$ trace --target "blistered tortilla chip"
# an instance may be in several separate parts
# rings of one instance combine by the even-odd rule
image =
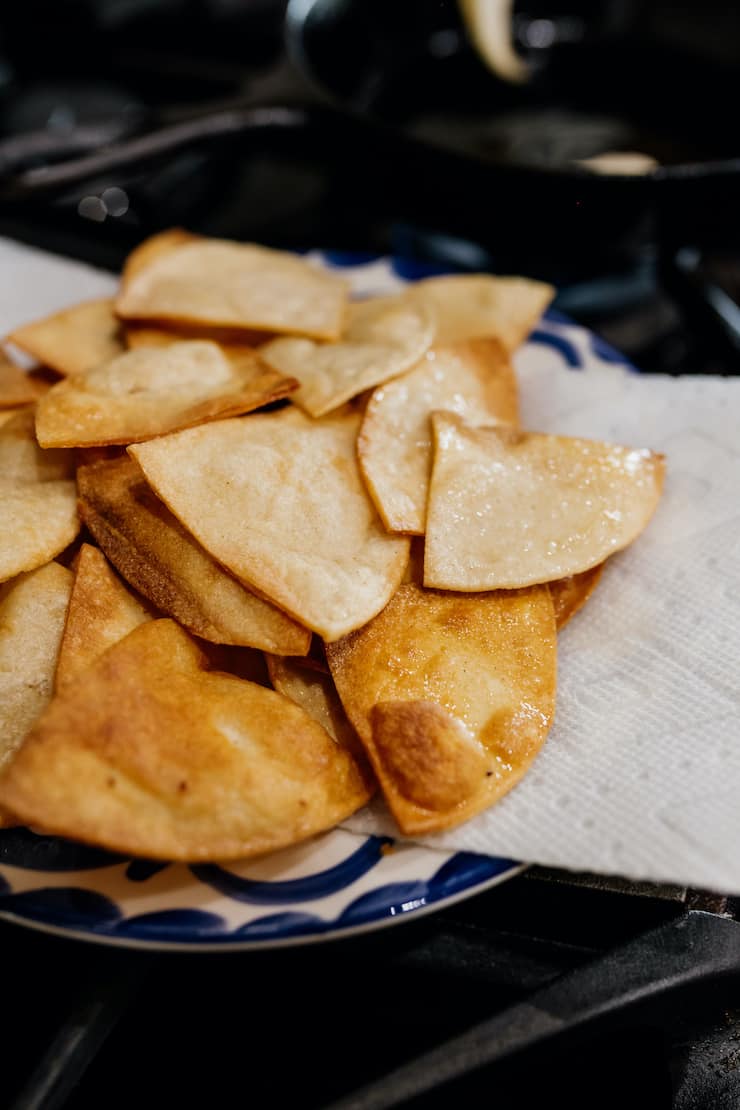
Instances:
[[[32,404],[45,392],[48,386],[13,364],[0,351],[0,409],[11,409]]]
[[[276,370],[296,378],[300,385],[291,400],[313,416],[319,416],[333,410],[367,389],[402,374],[417,362],[429,348],[434,336],[434,318],[423,306],[411,304],[402,297],[384,297],[353,304],[349,308],[345,332],[337,343],[319,343],[303,338],[282,338],[274,340],[259,349],[261,357]]]
[[[125,350],[118,321],[113,311],[113,300],[109,298],[81,303],[42,319],[17,328],[7,337],[8,341],[34,357],[42,364],[65,376],[74,376],[110,361]]]
[[[101,551],[88,544],[82,544],[76,559],[75,576],[57,664],[55,683],[57,691],[62,689],[113,644],[118,642],[132,630],[151,618],[150,613],[114,573]]]
[[[558,631],[585,605],[600,580],[605,564],[601,563],[590,569],[581,573],[550,582],[549,586],[553,602]]]
[[[452,413],[434,414],[435,453],[428,505],[425,553],[425,585],[444,589],[474,591],[521,587],[580,574],[631,543],[647,525],[659,502],[664,476],[664,457],[653,452],[589,440],[522,432],[507,426],[474,428]]]
[[[376,389],[367,407],[358,442],[360,466],[370,493],[388,530],[423,535],[426,518],[426,507],[432,459],[432,435],[430,415],[433,410],[446,409],[455,412],[472,422],[490,423],[497,420],[516,424],[519,420],[517,379],[509,358],[497,341],[483,339],[429,350],[419,364],[407,374]]]
[[[48,450],[42,449],[38,444],[35,431],[35,409],[28,408],[12,413],[0,428],[0,483],[35,483],[68,478],[74,476],[74,457],[72,452],[54,449]]]
[[[79,510],[90,532],[121,575],[161,611],[174,617],[191,632],[214,643],[249,646],[285,655],[304,655],[310,647],[311,633],[277,608],[252,593],[214,561],[150,489],[135,461],[126,456],[79,467],[78,474]]]
[[[300,706],[332,736],[336,742],[349,750],[361,766],[366,762],[364,749],[355,731],[349,722],[338,695],[331,675],[306,665],[306,660],[266,655],[266,659],[269,676],[274,689]]]
[[[214,239],[199,239],[168,248],[125,269],[122,289],[116,302],[116,312],[123,319],[199,325],[306,335],[335,340],[341,334],[347,298],[347,287],[343,280],[306,262],[295,255],[254,245]]]
[[[0,582],[42,566],[64,550],[75,538],[79,530],[80,522],[77,514],[75,484],[71,481],[51,481],[35,483],[11,484],[0,480]]]
[[[409,540],[386,534],[360,479],[355,450],[360,415],[348,411],[314,421],[292,406],[281,411],[207,425],[129,448],[152,487],[209,553],[236,576],[327,640],[333,640],[364,624],[387,603],[402,578],[408,556]]]
[[[51,698],[56,665],[73,579],[72,572],[54,562],[22,575],[0,588],[0,771],[4,770],[23,741],[30,728]]]
[[[480,274],[435,277],[423,280],[409,287],[406,295],[415,302],[427,305],[437,315],[437,344],[451,344],[477,338],[494,337],[510,352],[514,351],[527,337],[554,296],[556,290],[548,284],[520,277],[500,277]]]
[[[203,340],[178,343],[166,348],[145,348],[126,352],[105,365],[57,384],[37,403],[36,432],[40,444],[45,447],[77,447],[132,443],[222,417],[243,414],[287,395],[297,384],[267,367],[252,353],[247,353],[238,361],[229,360],[217,344]]]
[[[187,634],[169,619],[144,623],[103,654],[56,697],[31,732],[0,784],[0,802],[21,817],[50,831],[128,854],[188,861],[249,857],[296,843],[337,824],[365,802],[368,794],[353,759],[305,712],[278,693],[228,675],[203,671],[204,657]]]
[[[346,713],[363,741],[385,797],[402,831],[408,836],[453,827],[496,802],[523,777],[543,744],[552,721],[556,686],[556,633],[552,601],[547,587],[482,595],[445,594],[409,584],[402,585],[388,606],[370,624],[327,648],[329,664]]]

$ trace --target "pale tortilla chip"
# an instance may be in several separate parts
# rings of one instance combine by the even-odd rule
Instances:
[[[195,634],[214,643],[249,646],[284,655],[303,655],[310,649],[311,633],[276,607],[254,595],[213,560],[150,489],[135,461],[126,456],[81,467],[78,471],[79,510],[89,530],[120,574],[161,611],[170,615]]]
[[[57,384],[37,403],[36,434],[43,447],[82,447],[132,443],[223,417],[243,414],[286,396],[298,383],[269,369],[250,351],[238,361],[228,359],[218,344],[203,340],[178,343],[166,348],[145,348],[127,352],[105,365]]]
[[[214,239],[199,239],[165,249],[125,270],[122,289],[116,302],[116,313],[125,320],[153,320],[177,324],[210,326],[308,335],[319,338],[336,339],[341,334],[347,298],[347,287],[343,280],[325,270],[320,270],[294,255],[254,245]]]
[[[647,525],[659,502],[664,476],[664,457],[649,451],[588,440],[522,432],[510,427],[472,428],[451,412],[433,415],[435,454],[428,504],[425,555],[425,585],[445,589],[471,591],[517,588],[579,574],[631,543]]]
[[[151,619],[151,615],[115,574],[100,551],[88,544],[82,544],[76,559],[75,576],[56,669],[55,688],[61,691],[107,649],[141,624]]]
[[[301,707],[329,733],[337,743],[349,750],[361,766],[366,762],[364,749],[343,708],[330,673],[324,673],[315,668],[307,666],[305,660],[266,655],[266,660],[270,681],[275,689]]]
[[[585,605],[600,580],[605,564],[601,563],[594,567],[579,574],[556,580],[548,583],[553,601],[557,626],[559,630]]]
[[[403,584],[387,607],[367,626],[327,648],[329,664],[344,708],[365,746],[389,807],[403,832],[409,836],[453,827],[496,802],[523,777],[545,740],[554,712],[556,677],[556,632],[552,601],[547,587],[481,596],[445,594]]]
[[[0,409],[11,409],[32,404],[45,392],[48,386],[13,364],[0,351]]]
[[[18,574],[30,571],[47,563],[72,543],[81,527],[77,513],[75,485],[73,481],[51,481],[35,483],[13,484],[0,481],[0,583]]]
[[[364,624],[387,603],[401,579],[408,558],[409,540],[386,534],[360,479],[355,450],[360,415],[349,412],[314,421],[292,407],[281,411],[207,425],[128,448],[156,492],[209,553],[236,576],[327,640],[333,640]]]
[[[9,334],[7,340],[63,376],[75,376],[109,361],[125,350],[120,330],[120,324],[113,311],[113,300],[108,298],[81,303],[42,319],[19,327]]]
[[[57,449],[45,450],[38,445],[35,432],[35,410],[30,408],[13,412],[0,428],[0,482],[7,484],[34,483],[69,478],[74,475],[74,456],[72,452]]]
[[[483,339],[430,350],[417,366],[407,374],[376,389],[368,404],[358,440],[360,466],[369,491],[388,530],[420,535],[425,529],[427,496],[432,462],[432,433],[430,415],[434,410],[445,409],[455,412],[472,422],[489,423],[496,420],[516,424],[519,420],[517,379],[509,358],[497,341]]]
[[[415,302],[427,305],[437,315],[437,344],[451,344],[477,338],[496,337],[509,352],[514,351],[527,337],[553,298],[556,290],[548,284],[521,277],[499,277],[481,274],[430,277],[409,287],[406,295]]]
[[[149,237],[141,242],[127,257],[122,270],[121,281],[122,287],[126,286],[131,280],[151,266],[154,262],[172,253],[172,251],[184,245],[202,241],[202,237],[196,234],[181,228],[171,228]]]
[[[49,563],[8,583],[0,589],[0,770],[4,770],[24,740],[29,730],[52,696],[54,675],[73,581],[72,572],[56,563]]]
[[[259,349],[260,356],[276,370],[296,378],[301,386],[290,399],[313,416],[321,416],[335,409],[362,392],[405,372],[423,356],[434,338],[434,318],[423,306],[411,304],[402,297],[383,297],[350,305],[346,329],[339,342],[320,344],[304,338],[282,338],[274,340]]]
[[[0,802],[22,818],[54,833],[90,842],[121,853],[190,861],[248,857],[296,843],[337,824],[366,801],[368,794],[353,759],[302,710],[276,692],[227,675],[203,671],[204,657],[189,636],[171,620],[144,623],[111,648],[57,696],[32,731],[0,783]]]

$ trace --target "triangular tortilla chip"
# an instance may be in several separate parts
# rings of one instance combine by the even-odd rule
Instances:
[[[428,488],[432,462],[432,435],[430,415],[433,410],[448,409],[473,422],[491,423],[496,420],[517,424],[519,419],[517,379],[509,358],[496,340],[476,340],[447,347],[433,347],[412,371],[375,389],[366,410],[358,441],[358,455],[366,484],[387,529],[412,534],[424,534]]]
[[[109,361],[124,351],[124,346],[120,330],[120,324],[113,311],[113,300],[109,298],[81,303],[42,319],[22,326],[12,331],[6,339],[58,373],[68,377],[79,374]]]
[[[37,406],[36,431],[39,442],[44,447],[80,447],[132,443],[222,417],[240,415],[286,396],[298,383],[275,373],[249,351],[238,361],[229,359],[216,343],[201,340],[181,342],[166,348],[144,348],[124,353],[107,364],[56,384]]]
[[[436,831],[457,825],[495,802],[523,777],[544,742],[553,717],[556,680],[556,633],[552,601],[547,587],[482,595],[448,595],[409,584],[402,585],[386,609],[367,626],[326,649],[330,667],[347,715],[365,745],[383,793],[402,831],[408,835]]]
[[[79,508],[86,525],[111,562],[126,580],[163,612],[174,617],[194,634],[216,643],[249,646],[285,655],[303,655],[310,649],[311,633],[267,601],[258,598],[214,561],[150,489],[135,461],[126,456],[82,466],[78,471]]]
[[[508,352],[512,352],[525,340],[554,296],[556,290],[548,284],[521,277],[499,277],[481,274],[430,277],[409,287],[406,295],[415,302],[424,304],[434,312],[437,322],[436,343],[451,344],[477,338],[497,338]]]
[[[445,589],[470,591],[517,588],[558,579],[585,571],[632,542],[646,526],[659,502],[665,469],[663,457],[650,451],[587,440],[524,432],[509,427],[473,428],[452,413],[434,414],[435,455],[428,504],[425,555],[425,585]]]
[[[550,582],[549,586],[553,602],[558,631],[585,605],[600,580],[605,564],[601,563],[587,571],[561,579]]]
[[[337,824],[365,802],[368,794],[353,760],[309,715],[278,693],[225,674],[203,671],[204,657],[189,636],[171,620],[146,622],[108,650],[52,701],[0,783],[0,802],[24,819],[55,833],[98,844],[111,850],[162,859],[215,860],[251,856],[296,843]]]
[[[313,416],[320,416],[335,409],[362,392],[401,374],[415,364],[430,346],[434,336],[434,318],[423,306],[411,304],[402,297],[384,297],[350,305],[346,328],[339,342],[318,344],[309,339],[283,338],[274,340],[259,349],[261,357],[276,370],[296,378],[301,383],[291,400]]]
[[[126,286],[131,280],[151,266],[154,262],[172,253],[172,251],[184,245],[202,241],[202,237],[196,234],[181,228],[171,228],[149,237],[142,241],[127,257],[123,267],[121,281],[122,287]]]
[[[10,409],[32,404],[47,390],[48,386],[13,364],[0,351],[0,409]]]
[[[0,588],[0,770],[5,768],[23,741],[30,728],[51,698],[55,671],[73,580],[72,572],[53,562],[20,577]]]
[[[57,691],[62,689],[107,649],[141,624],[151,619],[151,615],[115,574],[100,551],[88,544],[83,544],[77,556],[74,581],[56,669],[55,687]]]
[[[75,484],[71,481],[53,481],[13,485],[0,481],[0,583],[20,573],[30,571],[47,563],[72,543],[81,527],[77,513]]]
[[[73,452],[54,449],[46,450],[39,447],[35,432],[35,409],[24,409],[13,413],[0,429],[0,483],[36,483],[73,477],[75,466]]]
[[[304,334],[320,338],[335,339],[341,334],[347,298],[347,287],[343,280],[325,270],[320,270],[294,255],[254,245],[214,239],[197,239],[163,250],[125,270],[122,289],[116,302],[116,312],[122,319],[210,325],[251,331],[255,329],[281,333]]]
[[[402,578],[408,556],[409,540],[386,534],[362,483],[354,453],[360,416],[349,411],[315,421],[291,407],[282,411],[207,425],[129,448],[152,487],[210,554],[240,579],[330,641],[364,624],[387,603]]]

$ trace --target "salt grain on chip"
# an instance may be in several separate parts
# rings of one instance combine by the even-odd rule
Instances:
[[[516,588],[563,578],[588,570],[633,541],[647,525],[659,502],[665,469],[663,457],[650,451],[589,440],[524,432],[506,426],[473,428],[453,413],[438,413],[433,416],[435,451],[427,515],[424,585],[450,590],[473,591]]]
[[[274,850],[306,839],[339,823],[367,800],[368,793],[352,757],[300,708],[276,692],[232,676],[203,670],[206,660],[191,638],[170,619],[144,623],[105,653],[55,697],[0,782],[0,803],[25,820],[55,833],[98,844],[111,850],[154,858],[200,861],[241,858]]]
[[[361,416],[348,411],[314,421],[293,407],[281,411],[202,426],[129,448],[152,487],[207,551],[241,580],[326,639],[333,640],[366,623],[387,603],[401,579],[408,558],[409,540],[386,534],[362,483],[356,459],[356,439]]]

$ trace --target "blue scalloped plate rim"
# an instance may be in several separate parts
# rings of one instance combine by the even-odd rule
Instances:
[[[388,837],[367,836],[338,829],[266,860],[243,864],[182,866],[125,857],[21,828],[0,831],[0,918],[38,930],[97,943],[158,950],[225,951],[273,948],[328,941],[369,932],[437,911],[519,875],[528,864],[466,852],[444,852],[419,844],[395,843]],[[528,346],[543,348],[566,367],[576,372],[597,364],[634,371],[628,360],[598,337],[551,308],[528,338]],[[311,257],[351,275],[360,294],[387,292],[404,283],[448,271],[436,266],[398,258],[386,259],[330,251],[309,253]]]

